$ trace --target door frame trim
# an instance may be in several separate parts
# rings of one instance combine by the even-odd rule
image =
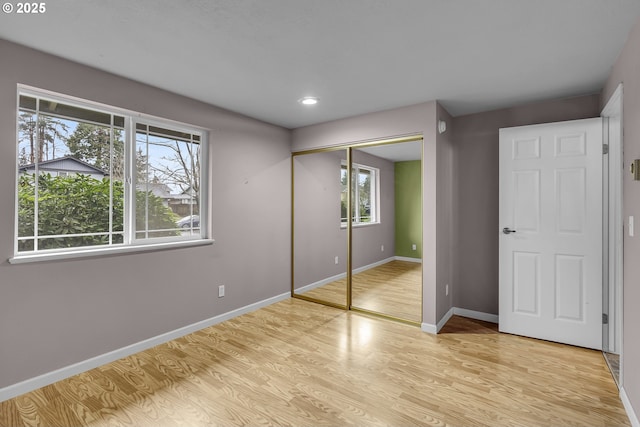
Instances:
[[[609,325],[607,329],[607,342],[603,344],[603,351],[608,351],[620,354],[620,370],[618,386],[622,388],[623,354],[623,273],[624,228],[624,216],[622,199],[624,163],[623,150],[623,84],[620,83],[600,113],[607,125],[603,130],[603,138],[609,146],[608,172],[606,185],[609,195],[607,206],[608,223],[604,226],[607,232],[607,251],[603,253],[605,266],[608,270],[608,275],[603,282],[603,296],[608,302],[607,306],[603,306],[603,312],[609,315]],[[612,133],[609,126],[609,117],[619,117],[620,122],[618,131]],[[615,338],[612,347],[611,343],[611,337]]]

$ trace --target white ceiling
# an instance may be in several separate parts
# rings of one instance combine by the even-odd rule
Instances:
[[[438,99],[455,116],[545,99],[599,92],[631,29],[640,15],[639,0],[110,0],[47,0],[44,15],[0,14],[0,37],[289,128]],[[320,97],[319,105],[303,108],[296,100],[309,95]]]

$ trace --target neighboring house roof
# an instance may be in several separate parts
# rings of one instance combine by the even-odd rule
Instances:
[[[188,188],[184,190],[181,194],[186,195],[190,195],[197,192],[192,188],[194,187],[190,186]]]
[[[109,173],[101,169],[87,163],[72,156],[65,156],[59,158],[38,162],[38,169],[44,171],[62,171],[89,174],[101,174],[105,176],[109,176]],[[31,170],[35,170],[36,165],[35,163],[24,165],[19,167],[19,171],[23,172]]]
[[[171,194],[171,198],[177,200],[187,200],[192,199],[192,196],[188,194],[184,194],[184,193],[182,194]]]
[[[165,200],[170,204],[185,204],[179,201],[188,201],[192,199],[192,196],[184,193],[180,194],[172,194],[169,186],[163,183],[157,182],[150,182],[148,183],[140,183],[136,186],[137,190],[151,192],[152,194]]]
[[[137,189],[141,191],[149,191],[156,196],[163,198],[169,198],[171,191],[167,184],[161,183],[147,182],[147,183],[143,182],[136,185]]]

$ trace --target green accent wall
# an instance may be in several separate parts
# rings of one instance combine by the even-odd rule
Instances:
[[[399,256],[415,258],[422,258],[422,200],[421,177],[421,160],[415,161],[395,162],[395,255]],[[412,250],[412,244],[416,244],[416,250]]]

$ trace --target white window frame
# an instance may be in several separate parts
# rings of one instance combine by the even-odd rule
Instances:
[[[352,173],[355,172],[352,182],[356,182],[354,186],[355,190],[352,196],[352,200],[354,200],[354,208],[359,198],[359,186],[357,182],[360,170],[365,170],[369,171],[372,177],[371,184],[374,187],[371,192],[371,204],[370,209],[371,221],[365,222],[361,222],[360,212],[356,207],[355,212],[355,219],[352,220],[352,227],[359,227],[380,224],[380,169],[367,165],[352,162]],[[341,161],[341,171],[344,167],[348,169],[347,161]],[[341,217],[341,228],[346,228],[348,220],[343,222]]]
[[[13,264],[48,260],[76,258],[116,253],[128,253],[188,246],[199,246],[213,243],[209,227],[208,148],[208,130],[201,127],[128,110],[20,84],[17,86],[16,113],[16,165],[14,210],[15,214],[14,229],[14,256],[8,260]],[[43,99],[94,111],[121,116],[124,116],[125,163],[124,194],[124,221],[123,228],[124,236],[123,243],[113,243],[106,245],[58,249],[46,249],[18,252],[18,206],[19,158],[18,148],[19,128],[20,96],[25,96]],[[199,199],[200,233],[171,237],[159,237],[140,239],[135,239],[135,178],[135,174],[136,122],[175,131],[189,133],[200,137],[200,194]]]

